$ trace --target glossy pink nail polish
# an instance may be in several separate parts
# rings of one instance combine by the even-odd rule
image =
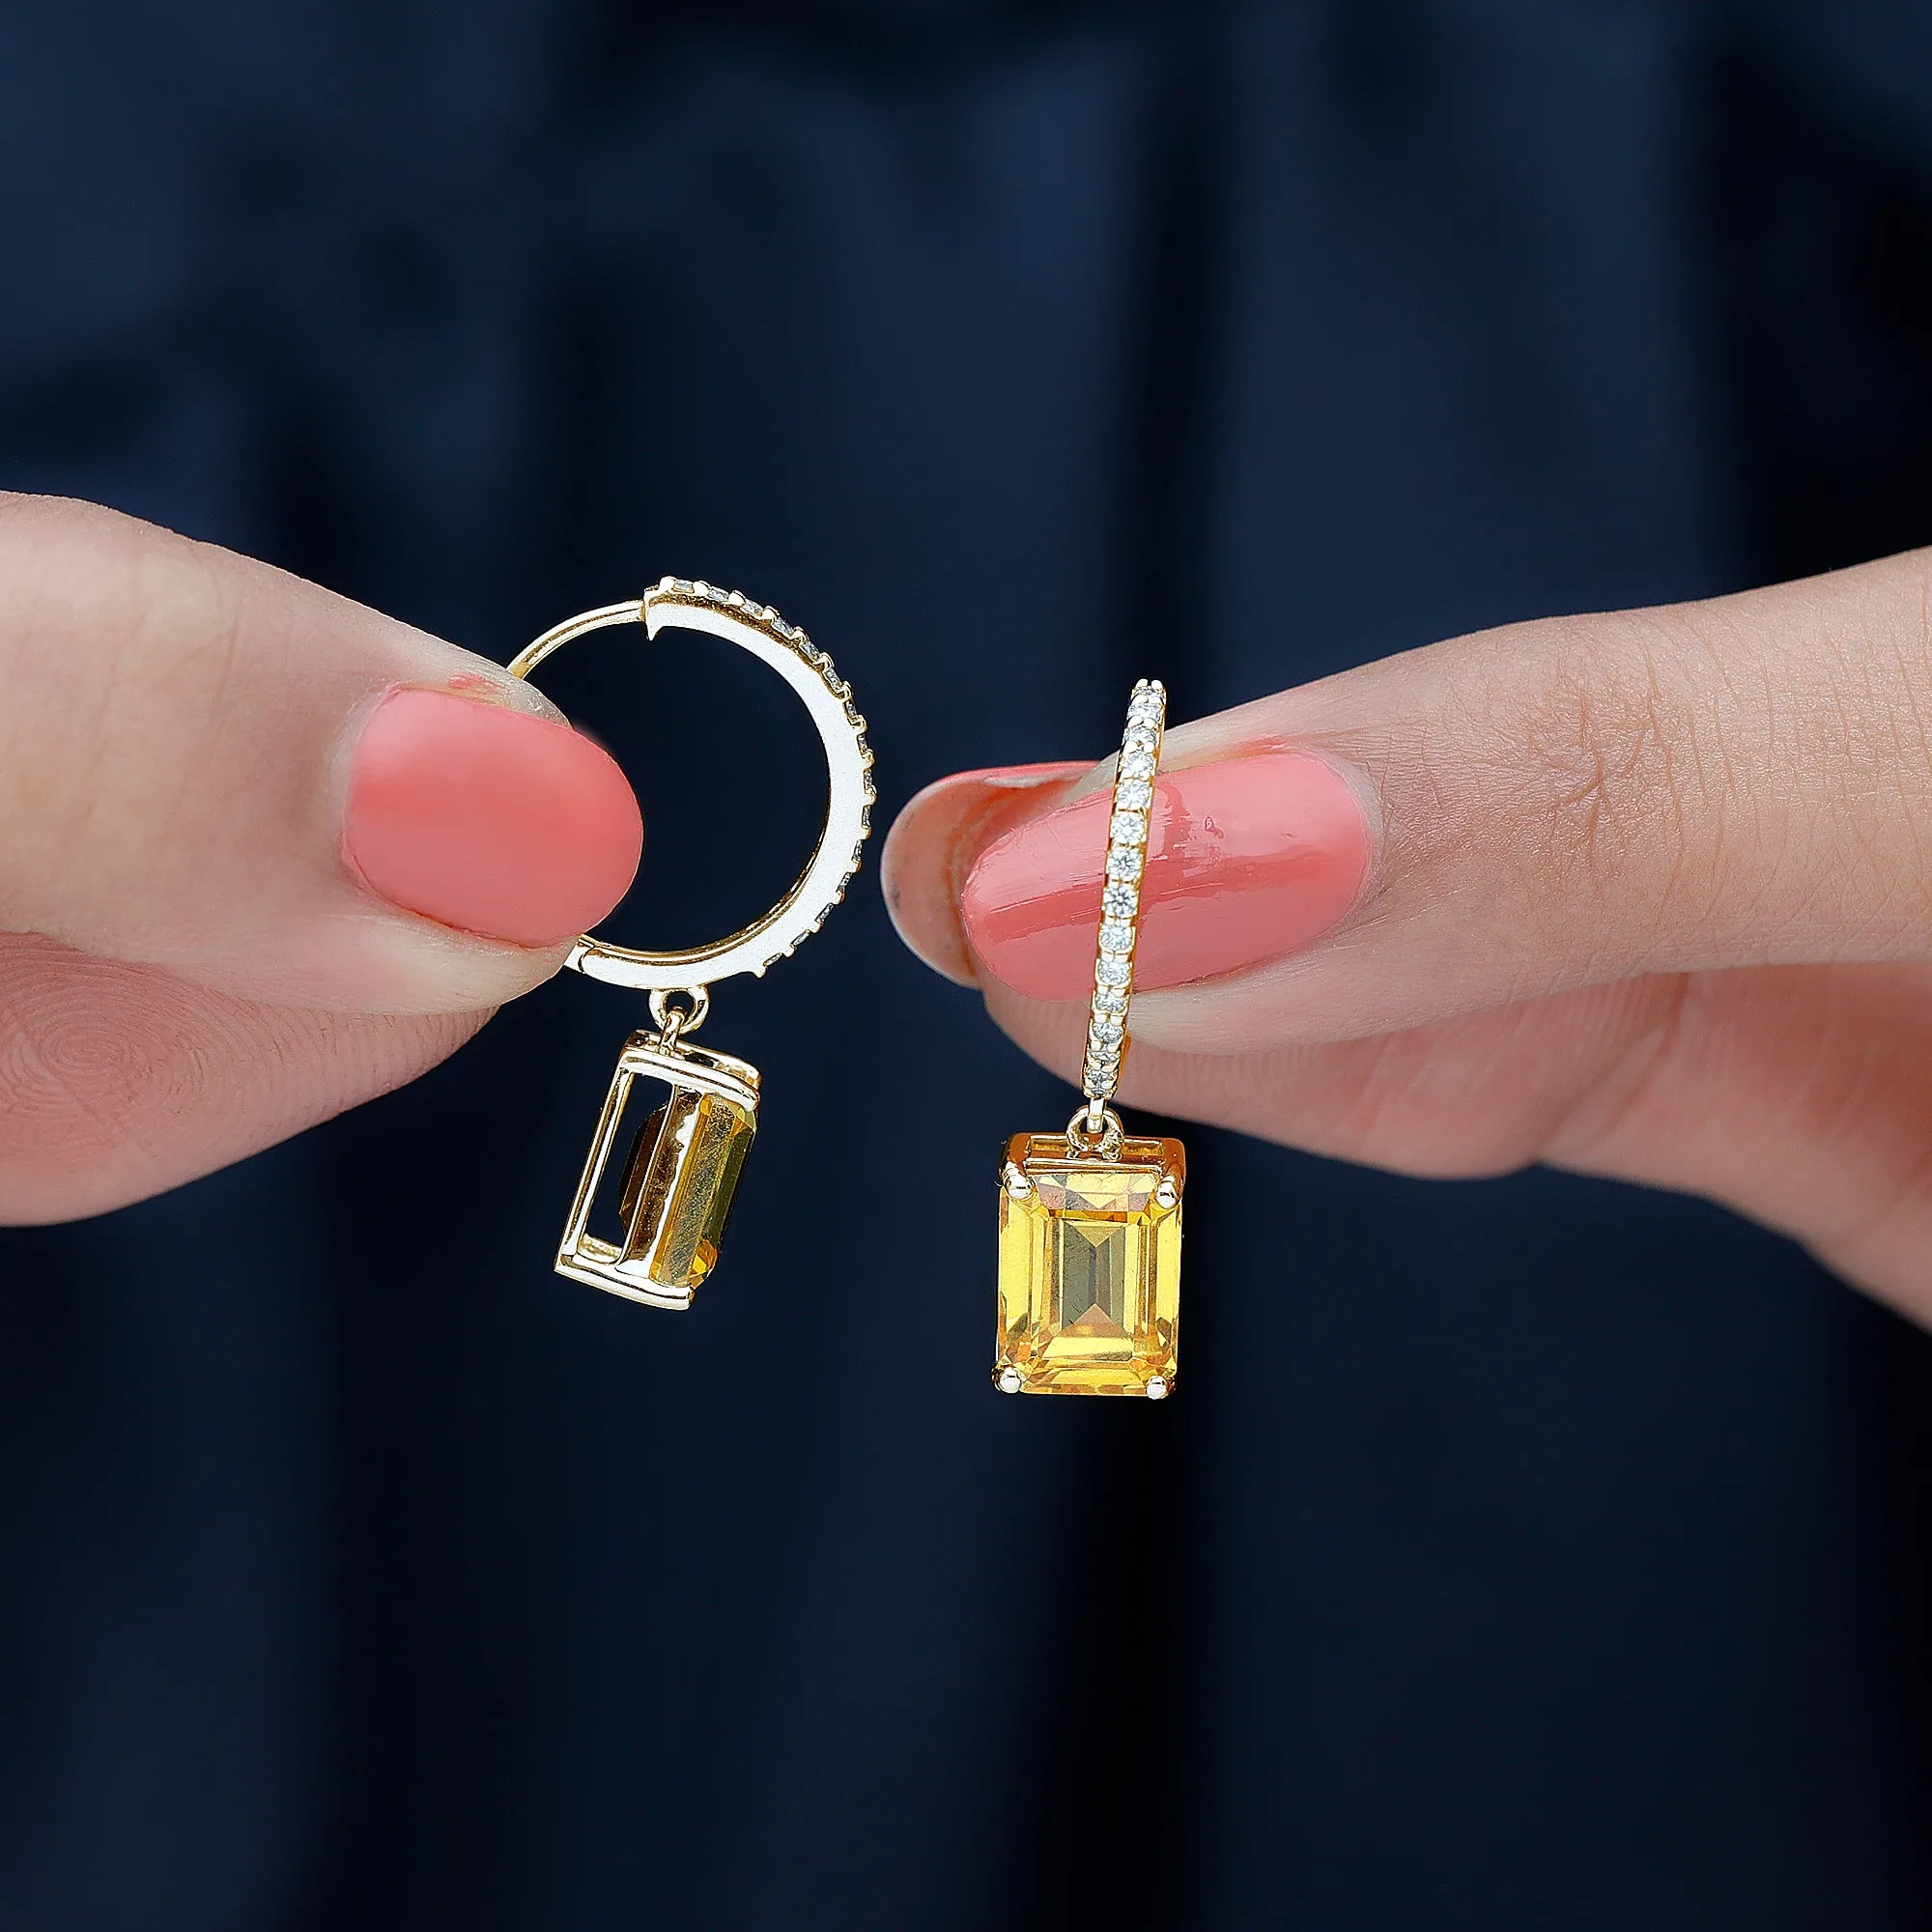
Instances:
[[[1232,973],[1304,948],[1335,925],[1353,904],[1368,869],[1372,839],[1362,809],[1347,781],[1327,763],[1307,753],[1283,751],[1234,758],[1163,776],[1156,783],[1135,970],[1136,987],[1151,991]],[[1100,910],[1101,873],[1111,799],[1104,792],[1025,822],[987,847],[972,869],[961,898],[962,919],[975,952],[995,975],[1020,992],[1045,1000],[1079,1000],[1090,990]]]
[[[388,694],[370,717],[355,749],[343,842],[345,861],[378,895],[399,906],[451,926],[521,945],[550,945],[595,924],[621,898],[636,872],[643,830],[637,801],[619,767],[599,747],[561,724],[510,708],[435,690],[399,689]]]

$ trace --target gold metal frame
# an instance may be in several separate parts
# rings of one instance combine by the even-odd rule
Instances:
[[[875,797],[865,720],[853,704],[851,689],[803,631],[784,622],[775,611],[704,582],[667,578],[643,597],[582,613],[541,635],[510,663],[509,673],[523,679],[563,645],[597,630],[639,622],[653,641],[666,627],[696,629],[740,645],[780,673],[802,700],[824,745],[829,779],[826,819],[814,850],[793,886],[767,914],[734,934],[698,948],[661,952],[628,948],[585,934],[577,940],[566,964],[591,977],[640,990],[694,989],[744,972],[758,976],[821,927],[859,867]]]
[[[634,1082],[640,1076],[658,1079],[674,1092],[715,1096],[732,1104],[746,1115],[745,1151],[754,1131],[760,1092],[759,1071],[747,1062],[697,1047],[667,1046],[661,1037],[641,1032],[633,1034],[619,1057],[554,1262],[558,1274],[657,1308],[688,1309],[702,1277],[668,1282],[658,1277],[650,1259],[633,1258],[636,1250],[655,1247],[646,1231],[631,1226],[622,1246],[588,1233],[589,1217],[615,1148]],[[679,1176],[701,1186],[716,1185],[715,1162],[713,1173]],[[636,1210],[639,1213],[651,1204],[640,1200]],[[728,1198],[721,1206],[728,1213]]]
[[[863,716],[828,656],[770,608],[704,582],[666,577],[643,597],[583,612],[543,634],[511,662],[510,672],[523,679],[562,646],[599,629],[639,623],[652,640],[668,626],[702,630],[743,647],[780,673],[801,698],[822,740],[828,766],[827,816],[814,849],[793,886],[761,920],[706,947],[662,952],[626,948],[585,933],[575,942],[566,964],[593,978],[649,992],[657,1033],[634,1033],[619,1057],[557,1253],[558,1273],[646,1305],[684,1310],[714,1264],[742,1165],[755,1135],[761,1077],[747,1062],[682,1043],[707,1017],[710,984],[737,974],[759,976],[821,927],[859,867],[876,795]],[[628,1160],[622,1209],[626,1235],[621,1245],[589,1233],[589,1218],[608,1173],[636,1078],[664,1081],[670,1094]]]

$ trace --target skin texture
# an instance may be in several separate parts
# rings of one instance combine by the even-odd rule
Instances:
[[[100,1211],[191,1179],[418,1075],[470,1037],[494,1009],[556,972],[566,949],[461,930],[384,898],[344,858],[345,817],[364,735],[386,696],[408,688],[487,723],[497,740],[541,744],[535,759],[497,755],[500,783],[574,850],[571,864],[548,867],[545,854],[493,852],[483,891],[440,904],[444,919],[538,910],[554,934],[595,922],[622,893],[637,853],[637,810],[593,747],[569,745],[554,708],[495,665],[265,566],[83,504],[0,496],[0,1220],[43,1221]],[[417,839],[447,795],[418,781],[386,821]],[[552,876],[505,880],[518,864]]]
[[[1701,1193],[1799,1237],[1844,1276],[1925,1321],[1932,1314],[1932,557],[1917,553],[1819,579],[1694,605],[1524,624],[1434,645],[1169,731],[1164,773],[1300,747],[1347,777],[1365,805],[1375,842],[1362,890],[1342,921],[1274,958],[1135,996],[1122,1100],[1394,1169],[1430,1176],[1486,1176],[1534,1161]],[[993,1018],[1037,1059],[1072,1080],[1080,1062],[1084,1006],[1016,991],[979,959],[957,889],[988,845],[972,778],[932,786],[900,815],[883,857],[887,897],[906,943],[942,972],[981,984]],[[1108,765],[1025,794],[1037,811],[1106,787]],[[1211,895],[1173,915],[1215,922]]]

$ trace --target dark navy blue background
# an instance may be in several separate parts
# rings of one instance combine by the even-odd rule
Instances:
[[[0,1923],[10,1928],[1908,1928],[1927,1920],[1928,1347],[1776,1240],[1702,1205],[1539,1174],[1480,1185],[1415,1184],[1192,1129],[1187,1379],[1168,1406],[1001,1402],[987,1389],[993,1156],[1003,1134],[1062,1120],[1069,1099],[895,944],[868,874],[822,937],[768,980],[721,987],[707,1038],[764,1066],[768,1108],[721,1277],[688,1319],[657,1317],[554,1278],[548,1261],[596,1103],[638,1002],[566,975],[417,1086],[196,1187],[88,1226],[0,1237]],[[66,0],[0,12],[0,486],[78,493],[260,554],[492,655],[669,570],[740,585],[808,624],[852,678],[874,731],[886,809],[950,768],[1105,752],[1131,677],[1161,673],[1182,718],[1490,621],[1714,592],[1932,536],[1932,39],[1922,8],[1368,0],[1236,5],[618,5]],[[816,802],[809,734],[753,670],[694,647],[671,693],[616,644],[551,686],[639,773],[652,844],[627,929],[693,941],[756,909],[803,847]],[[771,779],[740,787],[695,731],[708,722]]]

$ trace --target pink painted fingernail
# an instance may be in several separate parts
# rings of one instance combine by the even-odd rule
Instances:
[[[378,895],[397,905],[453,927],[522,945],[548,945],[588,928],[609,912],[628,890],[640,856],[642,829],[639,805],[618,765],[597,746],[563,725],[522,711],[436,690],[399,689],[388,694],[369,718],[355,750],[343,843],[345,861]]]
[[[1236,758],[1164,775],[1156,783],[1135,965],[1135,986],[1150,991],[1231,973],[1300,950],[1333,927],[1353,905],[1368,868],[1372,837],[1360,803],[1337,770],[1311,754],[1283,751]],[[989,969],[1017,991],[1045,1000],[1079,1000],[1091,989],[1111,798],[1104,792],[1025,822],[988,846],[976,863],[961,895],[962,920],[975,952]]]

